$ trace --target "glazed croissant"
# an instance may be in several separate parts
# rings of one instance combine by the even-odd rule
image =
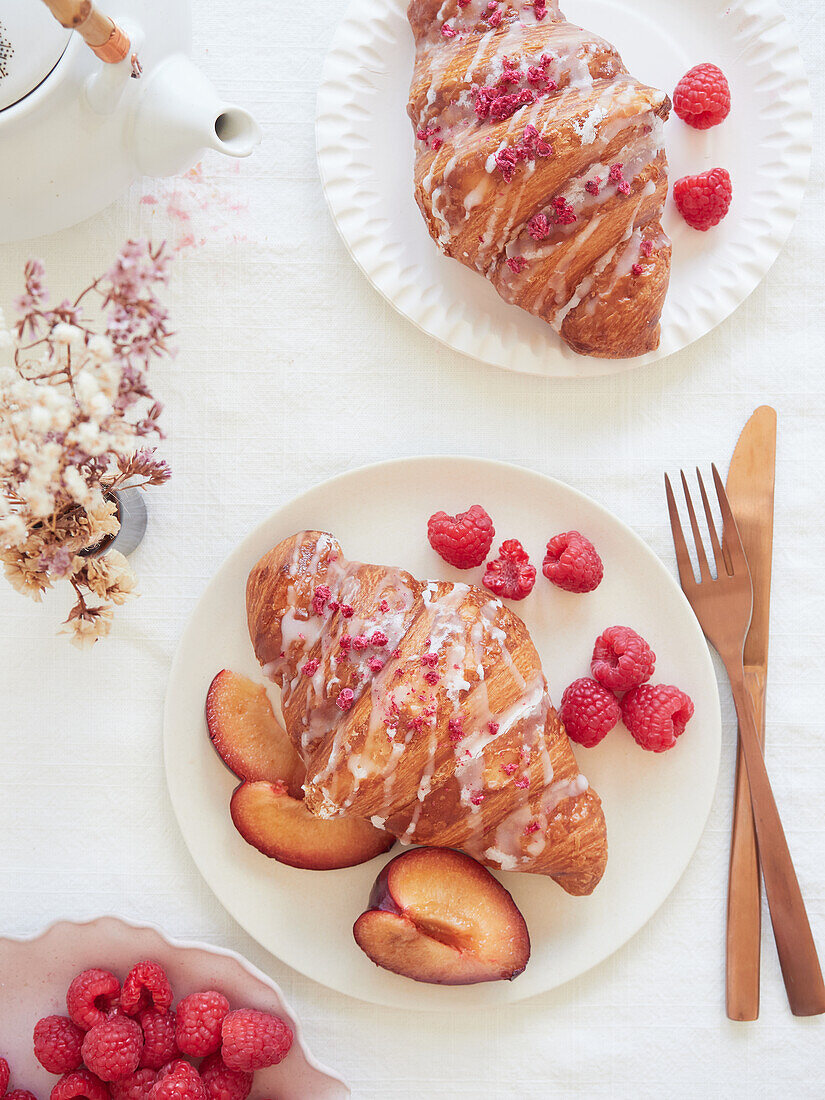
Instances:
[[[255,565],[247,582],[247,612],[251,640],[264,672],[281,687],[285,728],[307,765],[304,801],[320,818],[348,814],[370,819],[406,843],[459,848],[491,867],[550,875],[571,894],[589,894],[601,878],[606,862],[605,822],[599,798],[579,771],[567,737],[551,704],[538,655],[522,621],[489,592],[464,584],[420,582],[402,570],[347,561],[332,536],[306,531],[280,543]]]
[[[607,359],[638,356],[659,346],[661,312],[669,280],[672,247],[660,224],[667,193],[667,162],[661,133],[671,105],[666,95],[630,77],[615,49],[604,40],[567,22],[554,0],[410,0],[408,16],[417,47],[408,110],[416,135],[415,196],[431,234],[443,252],[485,275],[503,298],[549,322],[574,351]]]

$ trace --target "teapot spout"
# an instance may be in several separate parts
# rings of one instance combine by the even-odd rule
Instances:
[[[250,114],[242,108],[224,103],[203,73],[182,53],[165,58],[155,70],[144,76],[135,124],[135,154],[138,168],[144,174],[156,176],[172,175],[185,171],[197,161],[206,147],[233,157],[248,157],[261,139],[261,129]]]
[[[261,131],[259,125],[246,109],[233,105],[228,105],[223,107],[213,123],[213,140],[210,147],[231,157],[242,158],[249,156],[261,140]]]

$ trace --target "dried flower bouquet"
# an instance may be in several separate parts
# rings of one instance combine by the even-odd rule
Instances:
[[[174,354],[169,345],[168,315],[157,297],[157,288],[167,282],[170,258],[163,246],[155,250],[145,241],[129,241],[112,267],[74,299],[49,308],[42,263],[31,261],[25,267],[25,293],[16,301],[20,319],[8,330],[0,310],[0,555],[6,576],[17,590],[39,601],[55,581],[68,581],[77,597],[64,626],[74,643],[84,648],[110,632],[114,607],[134,593],[136,579],[125,557],[114,549],[96,556],[94,551],[117,534],[120,526],[114,492],[127,487],[144,488],[166,482],[171,471],[150,444],[162,437],[158,422],[162,405],[152,397],[148,376],[151,360]]]

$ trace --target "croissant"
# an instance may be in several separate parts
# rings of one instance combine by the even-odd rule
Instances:
[[[322,819],[344,814],[366,818],[406,843],[458,848],[493,868],[550,875],[570,894],[590,894],[602,876],[606,861],[606,830],[600,799],[581,775],[563,727],[551,705],[538,654],[522,621],[489,592],[464,583],[420,582],[403,570],[347,561],[334,537],[312,530],[284,540],[259,561],[248,578],[246,602],[250,637],[265,674],[280,686],[285,728],[306,764],[305,803]]]
[[[659,346],[659,322],[669,280],[672,247],[660,224],[667,193],[667,162],[661,133],[671,105],[666,95],[630,77],[617,51],[601,38],[567,22],[554,0],[412,0],[407,11],[417,48],[408,109],[416,136],[415,196],[430,233],[443,252],[486,276],[504,299],[546,320],[575,352],[605,358],[635,357]]]

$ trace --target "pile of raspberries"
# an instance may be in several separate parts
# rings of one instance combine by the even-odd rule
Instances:
[[[596,640],[591,660],[591,676],[575,680],[564,692],[559,713],[570,739],[585,747],[595,747],[621,719],[634,739],[642,748],[658,753],[672,748],[683,732],[694,711],[694,705],[688,695],[675,686],[648,683],[655,669],[655,655],[646,640],[628,626],[608,627]]]
[[[284,1020],[272,1014],[248,1008],[232,1009],[224,994],[210,989],[184,996],[173,1011],[173,989],[163,969],[156,961],[137,962],[122,984],[111,971],[95,968],[85,970],[73,979],[66,994],[67,1015],[49,1015],[38,1021],[33,1030],[34,1055],[46,1070],[60,1077],[50,1092],[50,1100],[245,1100],[251,1091],[254,1071],[280,1063],[292,1047],[293,1032]],[[8,1091],[10,1072],[8,1062],[0,1057],[0,1097],[4,1100],[37,1100],[33,1093],[20,1088]]]
[[[474,505],[465,512],[452,516],[442,511],[434,513],[428,521],[428,539],[433,549],[449,564],[460,569],[474,568],[485,562],[492,546],[495,530],[490,516],[481,505]],[[555,536],[548,541],[542,568],[543,575],[559,588],[576,593],[591,592],[600,584],[603,577],[603,564],[593,544],[577,531],[570,531]],[[532,590],[536,580],[536,568],[530,563],[528,554],[517,539],[507,539],[500,545],[498,557],[487,561],[482,584],[500,598],[523,600]]]

